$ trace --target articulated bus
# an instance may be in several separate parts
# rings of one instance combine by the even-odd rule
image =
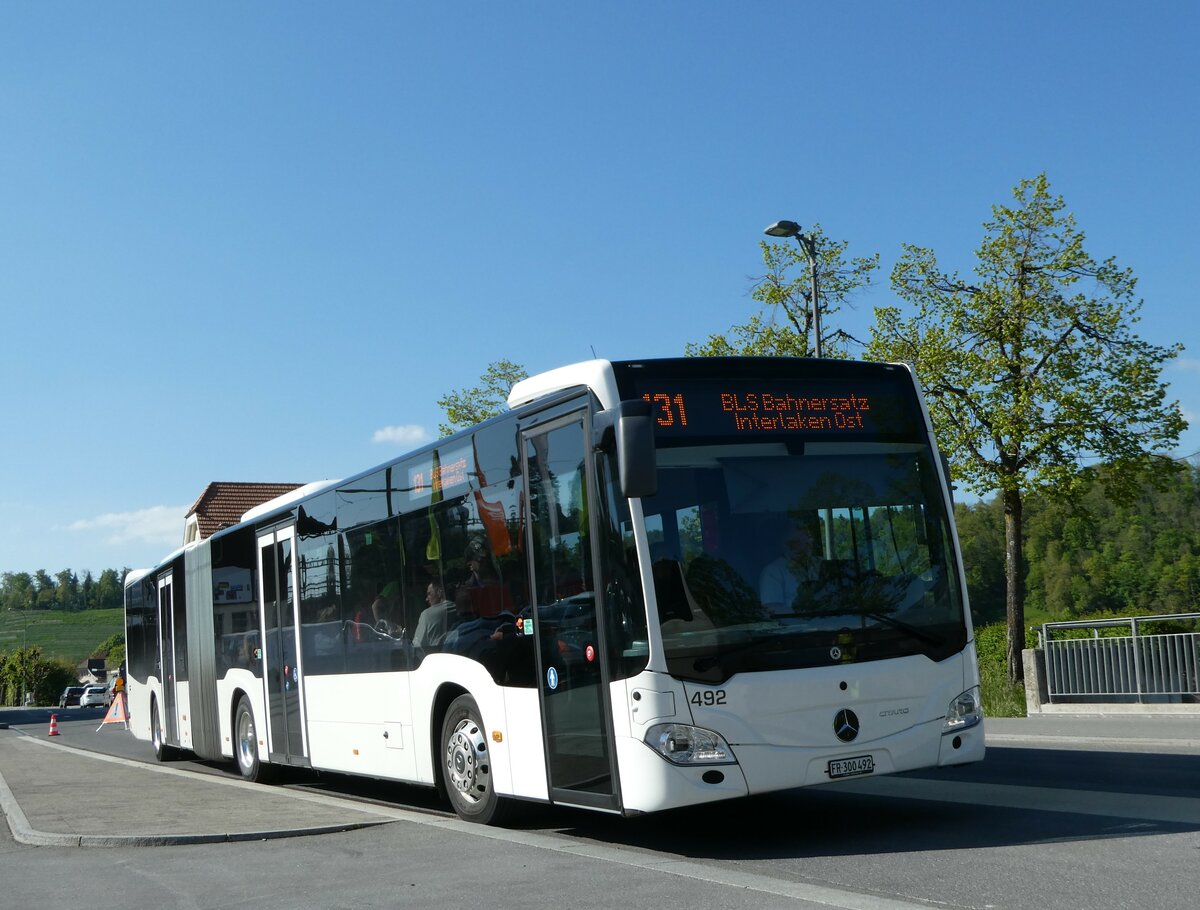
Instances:
[[[160,760],[184,749],[206,759],[232,759],[248,780],[266,780],[283,765],[339,772],[437,787],[466,820],[493,823],[519,799],[632,815],[837,780],[977,761],[985,755],[978,668],[947,478],[915,376],[904,365],[803,359],[699,358],[573,364],[518,382],[502,415],[349,479],[301,488],[126,580],[128,701],[135,735],[151,742]]]

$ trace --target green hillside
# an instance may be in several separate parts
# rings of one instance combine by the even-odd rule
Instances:
[[[0,611],[0,653],[25,646],[40,645],[45,656],[62,658],[74,664],[83,661],[102,643],[113,635],[124,632],[123,609],[115,609],[69,612],[52,610],[44,611]]]

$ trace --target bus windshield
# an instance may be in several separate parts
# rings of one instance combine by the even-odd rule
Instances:
[[[679,678],[717,684],[738,673],[830,665],[922,654],[935,661],[960,652],[966,643],[964,612],[953,542],[929,445],[919,442],[750,442],[741,439],[722,444],[660,446],[658,454],[659,493],[642,501],[651,551],[653,582],[668,667]]]

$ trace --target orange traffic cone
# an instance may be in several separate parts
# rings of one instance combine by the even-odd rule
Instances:
[[[60,735],[57,724],[57,714],[51,714],[48,736],[56,736]]]

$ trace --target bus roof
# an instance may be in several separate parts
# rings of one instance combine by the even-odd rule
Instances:
[[[588,387],[594,392],[604,408],[615,407],[619,400],[611,363],[607,360],[597,359],[572,364],[547,371],[517,382],[511,390],[507,400],[508,406],[514,409],[555,392],[577,387]]]
[[[307,483],[293,490],[265,502],[248,510],[242,515],[239,523],[245,523],[264,516],[304,499],[325,489],[334,487],[342,481],[339,479],[334,479]]]

